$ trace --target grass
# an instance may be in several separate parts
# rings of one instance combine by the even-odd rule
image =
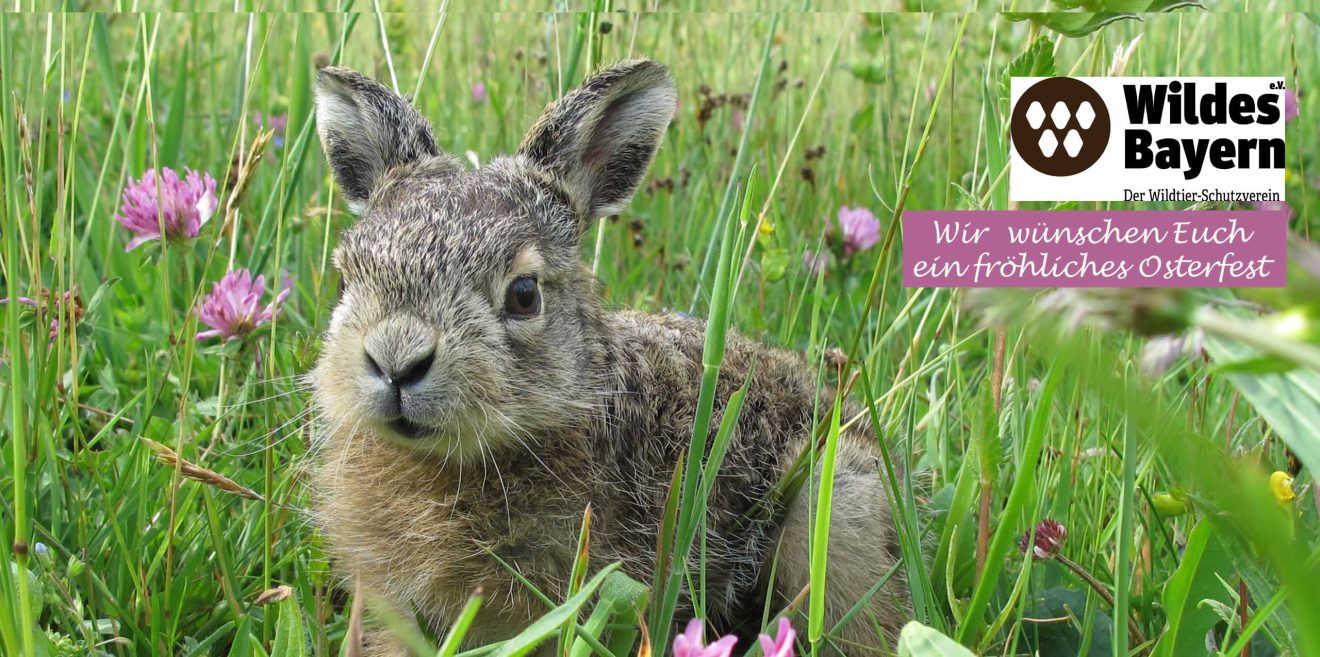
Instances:
[[[903,209],[1007,208],[1001,77],[1036,42],[1059,74],[1106,75],[1115,49],[1140,36],[1126,75],[1283,75],[1302,95],[1302,117],[1288,125],[1289,198],[1300,238],[1317,229],[1317,23],[1299,14],[1184,11],[1115,23],[1077,39],[990,13],[799,13],[799,3],[747,3],[743,13],[631,13],[635,4],[593,0],[579,13],[486,12],[459,2],[446,13],[396,13],[402,2],[323,2],[310,13],[16,13],[0,16],[0,157],[5,297],[39,299],[40,306],[4,305],[0,534],[0,644],[3,654],[341,655],[352,628],[352,592],[341,588],[305,515],[311,422],[302,375],[309,370],[336,294],[327,254],[351,218],[328,181],[311,119],[315,59],[352,66],[413,95],[447,150],[480,159],[511,150],[542,107],[600,63],[643,54],[672,67],[682,104],[645,187],[619,219],[603,222],[584,249],[611,305],[710,317],[704,372],[713,384],[725,326],[816,358],[841,347],[845,382],[866,418],[817,408],[822,447],[844,426],[868,419],[883,450],[915,620],[981,654],[1188,654],[1214,628],[1224,655],[1320,654],[1320,534],[1314,497],[1320,405],[1314,280],[1300,274],[1288,291],[1198,291],[1118,297],[1106,323],[1072,327],[1018,295],[900,287],[897,224]],[[676,475],[662,569],[646,588],[590,571],[520,639],[481,650],[444,641],[439,654],[520,654],[547,636],[575,654],[667,653],[680,584],[704,594],[700,501],[728,433],[710,414],[715,389],[705,386],[693,443]],[[112,219],[127,181],[156,166],[211,172],[220,185],[220,210],[193,244],[123,252],[127,233]],[[279,316],[240,342],[196,341],[196,306],[222,274],[238,267],[296,283]],[[1132,308],[1150,308],[1206,335],[1205,351],[1152,376],[1137,367],[1146,336],[1133,331]],[[869,208],[882,220],[882,242],[850,258],[837,251],[819,278],[803,270],[802,251],[828,249],[825,227],[843,205]],[[1031,561],[1016,542],[1045,517],[1068,527],[1062,553],[1095,581],[1053,560]],[[826,652],[830,634],[817,605],[825,551],[819,535],[800,654]],[[288,114],[288,124],[244,170],[234,165],[267,127],[257,116]],[[1280,505],[1267,484],[1271,471],[1293,472],[1297,499]],[[914,633],[904,643],[917,654],[948,654],[938,635]],[[830,487],[796,481],[819,496],[817,527],[830,521]],[[257,596],[287,585],[286,599],[263,606]],[[149,3],[101,2],[97,8],[125,10]],[[806,455],[805,479],[828,451]],[[57,296],[75,291],[81,317]],[[481,623],[478,595],[465,622]],[[1154,645],[1132,642],[1131,623]],[[149,440],[176,454],[163,462]]]

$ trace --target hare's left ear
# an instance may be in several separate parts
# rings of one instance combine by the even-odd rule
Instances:
[[[554,178],[568,196],[580,221],[579,230],[584,229],[591,220],[619,212],[633,196],[653,158],[676,109],[676,88],[664,65],[648,60],[625,60],[602,70],[577,88],[549,106],[525,137],[518,153]]]

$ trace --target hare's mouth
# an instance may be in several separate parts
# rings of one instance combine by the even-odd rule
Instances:
[[[435,433],[435,429],[411,421],[403,417],[388,422],[389,428],[401,436],[408,439],[415,439],[430,435]]]

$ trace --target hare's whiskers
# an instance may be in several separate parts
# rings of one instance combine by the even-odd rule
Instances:
[[[231,410],[275,400],[292,395],[307,392],[307,389],[294,388],[289,390],[283,391],[264,397],[246,400],[238,401],[234,403],[224,405],[219,407],[220,410]]]
[[[509,503],[507,486],[504,481],[498,464],[498,460],[495,456],[493,449],[491,449],[491,457],[492,465],[497,475],[497,479],[500,484],[501,490],[504,500],[506,512],[506,521],[512,526],[511,508]],[[486,441],[479,439],[480,443],[484,443]]]
[[[222,450],[219,454],[238,457],[246,457],[260,452],[267,448],[265,442],[267,438],[281,431],[290,425],[310,417],[313,411],[309,406],[264,434],[255,436],[250,439],[234,443],[232,449]],[[256,444],[256,448],[248,452],[239,451],[240,447]],[[270,445],[275,446],[287,438],[289,433]],[[304,426],[300,424],[296,427],[300,429]]]
[[[517,424],[498,409],[494,409],[497,414],[503,421],[506,429],[511,437],[527,450],[532,457],[553,477],[565,488],[568,488],[568,484],[561,479],[545,462],[528,443],[524,441],[520,432],[526,435],[530,438],[530,433],[523,430]]]

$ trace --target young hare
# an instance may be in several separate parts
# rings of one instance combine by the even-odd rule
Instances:
[[[618,561],[633,578],[651,582],[659,526],[672,474],[690,439],[702,373],[703,321],[603,309],[592,273],[580,263],[580,242],[594,220],[622,211],[639,185],[676,110],[676,87],[662,64],[632,59],[605,69],[547,108],[514,155],[496,158],[474,171],[440,150],[427,122],[406,100],[353,70],[325,68],[315,89],[318,130],[335,179],[359,221],[345,232],[333,258],[343,284],[313,377],[323,448],[314,477],[315,511],[337,569],[348,579],[443,632],[478,586],[487,598],[468,639],[479,644],[509,638],[548,610],[495,559],[496,555],[552,598],[563,598],[586,505],[592,506],[591,569]],[[833,392],[819,390],[804,358],[730,334],[719,383],[713,433],[724,401],[755,371],[741,416],[708,505],[705,612],[717,623],[732,624],[767,591],[780,609],[809,583],[810,489],[773,520],[743,521],[804,447],[812,430],[813,405]],[[897,564],[898,551],[871,431],[863,427],[847,431],[838,452],[827,580],[829,628]],[[852,655],[879,654],[906,617],[906,588],[900,573],[833,639],[837,650]],[[368,655],[407,655],[395,639],[381,629],[366,639]],[[685,598],[679,620],[693,614]]]

